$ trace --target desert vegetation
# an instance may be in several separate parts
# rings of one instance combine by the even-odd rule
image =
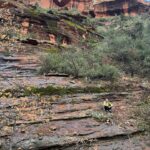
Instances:
[[[139,128],[141,128],[143,130],[147,131],[149,134],[150,130],[150,116],[149,118],[150,114],[150,108],[149,110],[150,104],[150,98],[149,96],[144,99],[142,99],[142,101],[138,104],[138,108],[135,112],[138,120],[139,121],[138,126],[139,124]]]
[[[105,19],[89,19],[84,23],[90,25],[96,29],[98,33],[102,35],[104,38],[103,40],[97,39],[92,38],[85,41],[81,41],[78,46],[72,46],[66,50],[54,53],[49,53],[41,57],[41,64],[42,66],[40,72],[43,73],[55,72],[64,73],[71,75],[75,77],[87,77],[93,79],[97,79],[114,80],[118,78],[122,74],[127,74],[132,76],[136,75],[144,77],[150,77],[150,46],[149,48],[150,43],[149,39],[150,35],[150,26],[149,15],[144,15],[142,16],[133,17],[117,16],[113,18]]]

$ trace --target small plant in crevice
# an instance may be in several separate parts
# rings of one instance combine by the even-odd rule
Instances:
[[[90,116],[95,119],[99,121],[106,122],[108,120],[112,119],[113,118],[112,114],[104,113],[105,112],[92,111],[91,113],[90,111]]]

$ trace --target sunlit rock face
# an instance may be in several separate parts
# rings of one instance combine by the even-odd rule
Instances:
[[[122,14],[127,15],[131,15],[133,16],[139,13],[140,13],[144,12],[149,11],[150,7],[150,3],[143,0],[103,0],[99,1],[101,0],[96,0],[94,6],[94,10],[96,17],[102,17],[118,15]]]
[[[61,9],[65,9],[69,10],[73,8],[77,9],[79,11],[84,14],[91,14],[92,12],[92,16],[100,17],[104,17],[118,15],[123,14],[127,15],[131,15],[133,16],[139,13],[147,11],[150,7],[150,2],[149,2],[146,0],[29,0],[29,3],[33,5],[37,3],[43,8],[49,9],[50,8]]]
[[[36,3],[38,3],[42,8],[46,8],[46,9],[50,8],[65,9],[69,9],[67,10],[74,8],[81,12],[86,14],[87,13],[91,10],[93,10],[93,0],[29,0],[29,3],[33,5]]]
[[[54,9],[64,9],[66,10],[75,9],[82,13],[86,15],[89,14],[90,11],[94,10],[93,4],[93,0],[29,0],[29,4],[34,5],[37,3],[41,6],[40,7],[47,9],[51,8]]]

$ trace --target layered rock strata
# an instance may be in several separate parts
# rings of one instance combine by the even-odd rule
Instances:
[[[122,14],[129,15],[136,15],[136,14],[144,12],[149,11],[150,3],[144,0],[29,0],[29,3],[33,5],[37,3],[43,8],[50,9],[48,8],[59,9],[69,9],[67,10],[73,9],[73,8],[78,10],[79,11],[84,14],[89,14],[95,17],[102,17],[118,15]],[[93,15],[94,14],[96,15]]]

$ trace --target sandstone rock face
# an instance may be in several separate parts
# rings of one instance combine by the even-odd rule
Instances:
[[[95,15],[93,16],[99,17],[103,17],[117,15],[121,14],[130,15],[134,15],[138,13],[144,12],[148,10],[150,6],[150,2],[146,2],[145,0],[29,0],[29,3],[33,5],[36,3],[37,3],[42,7],[47,9],[50,8],[62,9],[66,9],[70,10],[70,9],[74,8],[83,13],[84,14],[91,14],[91,12],[95,13]]]
[[[139,13],[143,13],[144,12],[149,11],[150,7],[150,3],[148,2],[143,1],[145,0],[104,0],[100,2],[98,0],[98,2],[94,4],[94,11],[97,17],[100,17],[111,16],[123,14],[127,15],[131,15],[133,16]]]
[[[92,35],[97,37],[98,36],[92,28],[88,26],[86,27],[79,22],[82,21],[87,18],[86,17],[80,14],[72,15],[68,13],[63,12],[56,14],[52,11],[47,12],[49,13],[38,12],[35,7],[31,7],[28,5],[36,5],[35,1],[23,1],[18,2],[14,1],[9,2],[6,0],[0,2],[0,18],[4,23],[4,20],[8,22],[9,22],[9,30],[12,29],[11,31],[16,32],[14,33],[18,35],[17,36],[16,38],[24,43],[29,43],[33,45],[37,45],[39,43],[45,43],[53,45],[55,45],[59,44],[63,46],[67,46],[68,45],[77,43],[83,39],[85,39],[91,36]],[[2,34],[0,34],[0,39],[6,39],[6,35],[2,33],[7,33],[6,31],[5,25],[1,25],[0,30]],[[46,7],[48,3],[48,1],[42,1],[43,3],[40,1],[38,1],[41,7],[47,8]],[[59,3],[59,1],[55,1],[54,6],[58,5],[63,7],[64,4]],[[69,5],[69,0],[68,3]]]
[[[65,9],[69,9],[67,10],[74,8],[81,12],[85,14],[89,12],[87,11],[93,10],[93,0],[29,0],[29,3],[33,5],[37,3],[43,8],[47,8],[46,9],[50,8]]]

